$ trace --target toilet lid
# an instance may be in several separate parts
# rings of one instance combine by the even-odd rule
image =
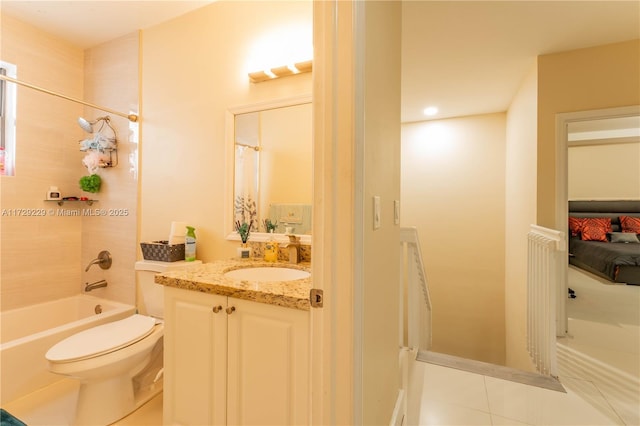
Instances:
[[[152,332],[155,324],[155,319],[144,315],[135,314],[130,317],[91,328],[75,334],[61,341],[49,349],[45,356],[47,360],[57,362],[67,362],[92,357],[113,351],[129,345],[145,337]]]

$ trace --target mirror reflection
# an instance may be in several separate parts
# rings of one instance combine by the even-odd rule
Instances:
[[[233,212],[234,223],[249,223],[253,234],[267,232],[266,222],[275,225],[275,233],[311,234],[312,225],[311,219],[312,187],[312,110],[310,102],[301,104],[260,110],[234,115],[234,169]]]

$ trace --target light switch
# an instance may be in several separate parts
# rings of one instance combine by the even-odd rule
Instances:
[[[374,230],[380,228],[381,219],[380,214],[381,216],[380,209],[380,196],[374,196],[373,199],[373,228]]]

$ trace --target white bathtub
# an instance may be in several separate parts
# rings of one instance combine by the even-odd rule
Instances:
[[[135,313],[135,307],[87,295],[82,294],[75,296],[2,312],[0,314],[0,404],[8,402],[62,379],[58,376],[48,372],[45,354],[51,346],[65,338],[82,330],[101,324],[124,318]]]

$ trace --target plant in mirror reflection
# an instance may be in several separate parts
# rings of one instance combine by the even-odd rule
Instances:
[[[275,231],[277,227],[277,221],[273,222],[272,223],[271,219],[268,218],[263,221],[264,223],[264,227],[267,233],[270,233],[275,232]]]
[[[255,201],[249,196],[246,197],[241,195],[237,195],[235,199],[234,204],[235,218],[236,222],[245,223],[249,225],[250,229],[258,229],[257,214],[257,205]]]

